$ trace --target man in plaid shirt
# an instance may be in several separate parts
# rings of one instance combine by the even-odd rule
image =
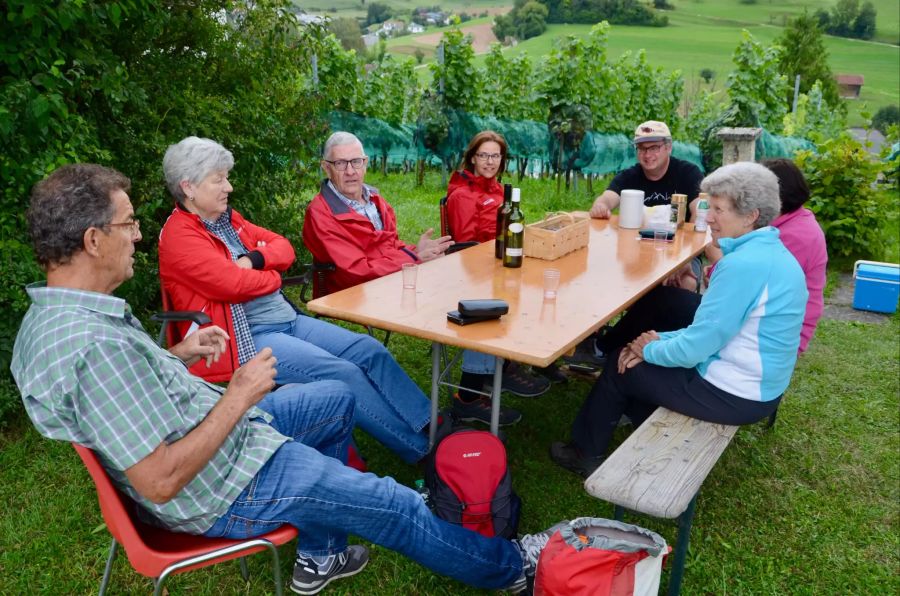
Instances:
[[[521,591],[547,536],[541,533],[514,541],[488,538],[436,518],[416,492],[389,479],[361,473],[343,464],[354,419],[354,398],[342,381],[327,381],[274,388],[275,359],[267,347],[237,370],[225,390],[192,375],[186,368],[204,358],[210,363],[219,357],[228,338],[217,326],[198,330],[168,352],[155,345],[113,290],[133,275],[134,244],[142,238],[129,197],[130,181],[118,172],[98,165],[66,165],[35,186],[27,216],[36,256],[47,273],[47,281],[27,287],[32,304],[17,335],[11,368],[33,425],[46,437],[80,443],[95,451],[118,488],[134,500],[146,520],[172,530],[211,536],[250,538],[287,522],[299,530],[298,548],[291,589],[300,594],[318,594],[331,580],[359,573],[369,560],[366,546],[346,544],[350,532],[407,555],[435,571],[477,587]]]

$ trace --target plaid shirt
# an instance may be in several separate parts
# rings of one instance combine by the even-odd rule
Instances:
[[[233,302],[230,306],[232,314],[232,321],[238,353],[238,360],[240,365],[244,364],[255,356],[256,350],[251,331],[243,304]],[[231,210],[229,207],[214,223],[200,218],[203,224],[209,232],[218,237],[226,246],[234,262],[248,252],[241,241],[231,222]]]
[[[158,505],[140,496],[130,485],[124,471],[151,454],[162,442],[172,443],[184,437],[202,421],[220,398],[224,390],[190,374],[181,359],[158,347],[131,315],[126,301],[109,295],[56,287],[50,288],[41,283],[28,286],[27,291],[33,302],[22,323],[15,342],[11,370],[22,395],[25,408],[38,431],[48,438],[80,443],[96,451],[116,485],[153,515],[151,519],[169,529],[197,534],[205,532],[222,515],[271,456],[287,439],[269,425],[272,416],[253,406],[235,426],[211,460],[171,501]]]
[[[368,219],[377,231],[383,231],[383,222],[376,206],[369,200],[370,190],[370,186],[362,184],[362,202],[352,200],[341,194],[329,179],[328,184],[331,189],[340,200],[358,214]]]

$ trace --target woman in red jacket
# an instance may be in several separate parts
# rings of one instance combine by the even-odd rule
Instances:
[[[453,173],[449,183],[447,194],[447,207],[450,231],[455,242],[466,242],[470,241],[483,242],[494,239],[496,234],[496,213],[503,200],[503,188],[499,181],[505,171],[508,147],[504,137],[493,131],[482,131],[471,140],[461,160],[458,171]]]
[[[229,348],[211,368],[200,362],[190,370],[212,382],[228,380],[235,370],[259,350],[269,346],[277,359],[277,384],[341,382],[356,400],[355,418],[358,425],[408,462],[418,461],[428,450],[428,439],[422,431],[430,422],[430,401],[405,373],[382,344],[370,337],[296,312],[281,292],[281,274],[294,262],[294,251],[288,239],[251,223],[229,206],[230,183],[227,176],[234,163],[232,153],[213,140],[189,137],[167,149],[163,164],[167,185],[177,204],[160,233],[159,247],[160,275],[173,310],[199,310],[208,314],[214,323],[229,334]],[[185,322],[180,330],[183,337],[194,330]],[[319,393],[310,386],[311,399]]]
[[[447,210],[451,236],[455,242],[485,242],[495,239],[497,210],[503,202],[503,188],[499,181],[506,168],[508,147],[504,138],[498,133],[489,130],[480,132],[473,137],[462,157],[459,168],[450,179],[447,195]],[[463,354],[459,393],[453,403],[453,412],[456,419],[489,422],[491,400],[477,392],[492,381],[494,357],[466,349]],[[530,374],[518,364],[507,362],[503,378],[503,390],[524,397],[538,396],[549,389],[549,380]],[[501,409],[500,425],[513,424],[522,417],[518,411],[505,407]]]

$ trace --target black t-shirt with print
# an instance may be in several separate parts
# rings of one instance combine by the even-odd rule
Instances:
[[[691,163],[674,157],[670,157],[670,163],[664,176],[658,180],[654,181],[647,179],[639,163],[620,172],[614,177],[607,189],[620,194],[623,189],[643,190],[645,194],[644,206],[653,206],[671,204],[671,194],[685,194],[688,198],[688,204],[700,193],[700,186],[703,176],[698,167]]]

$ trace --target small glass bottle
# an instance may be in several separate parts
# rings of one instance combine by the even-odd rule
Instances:
[[[696,212],[696,216],[694,224],[694,230],[698,232],[706,232],[708,228],[707,219],[707,215],[709,206],[707,193],[700,193],[698,196],[698,202]]]
[[[415,482],[415,490],[421,497],[426,506],[430,509],[431,507],[430,490],[426,487],[423,479],[417,479]]]

